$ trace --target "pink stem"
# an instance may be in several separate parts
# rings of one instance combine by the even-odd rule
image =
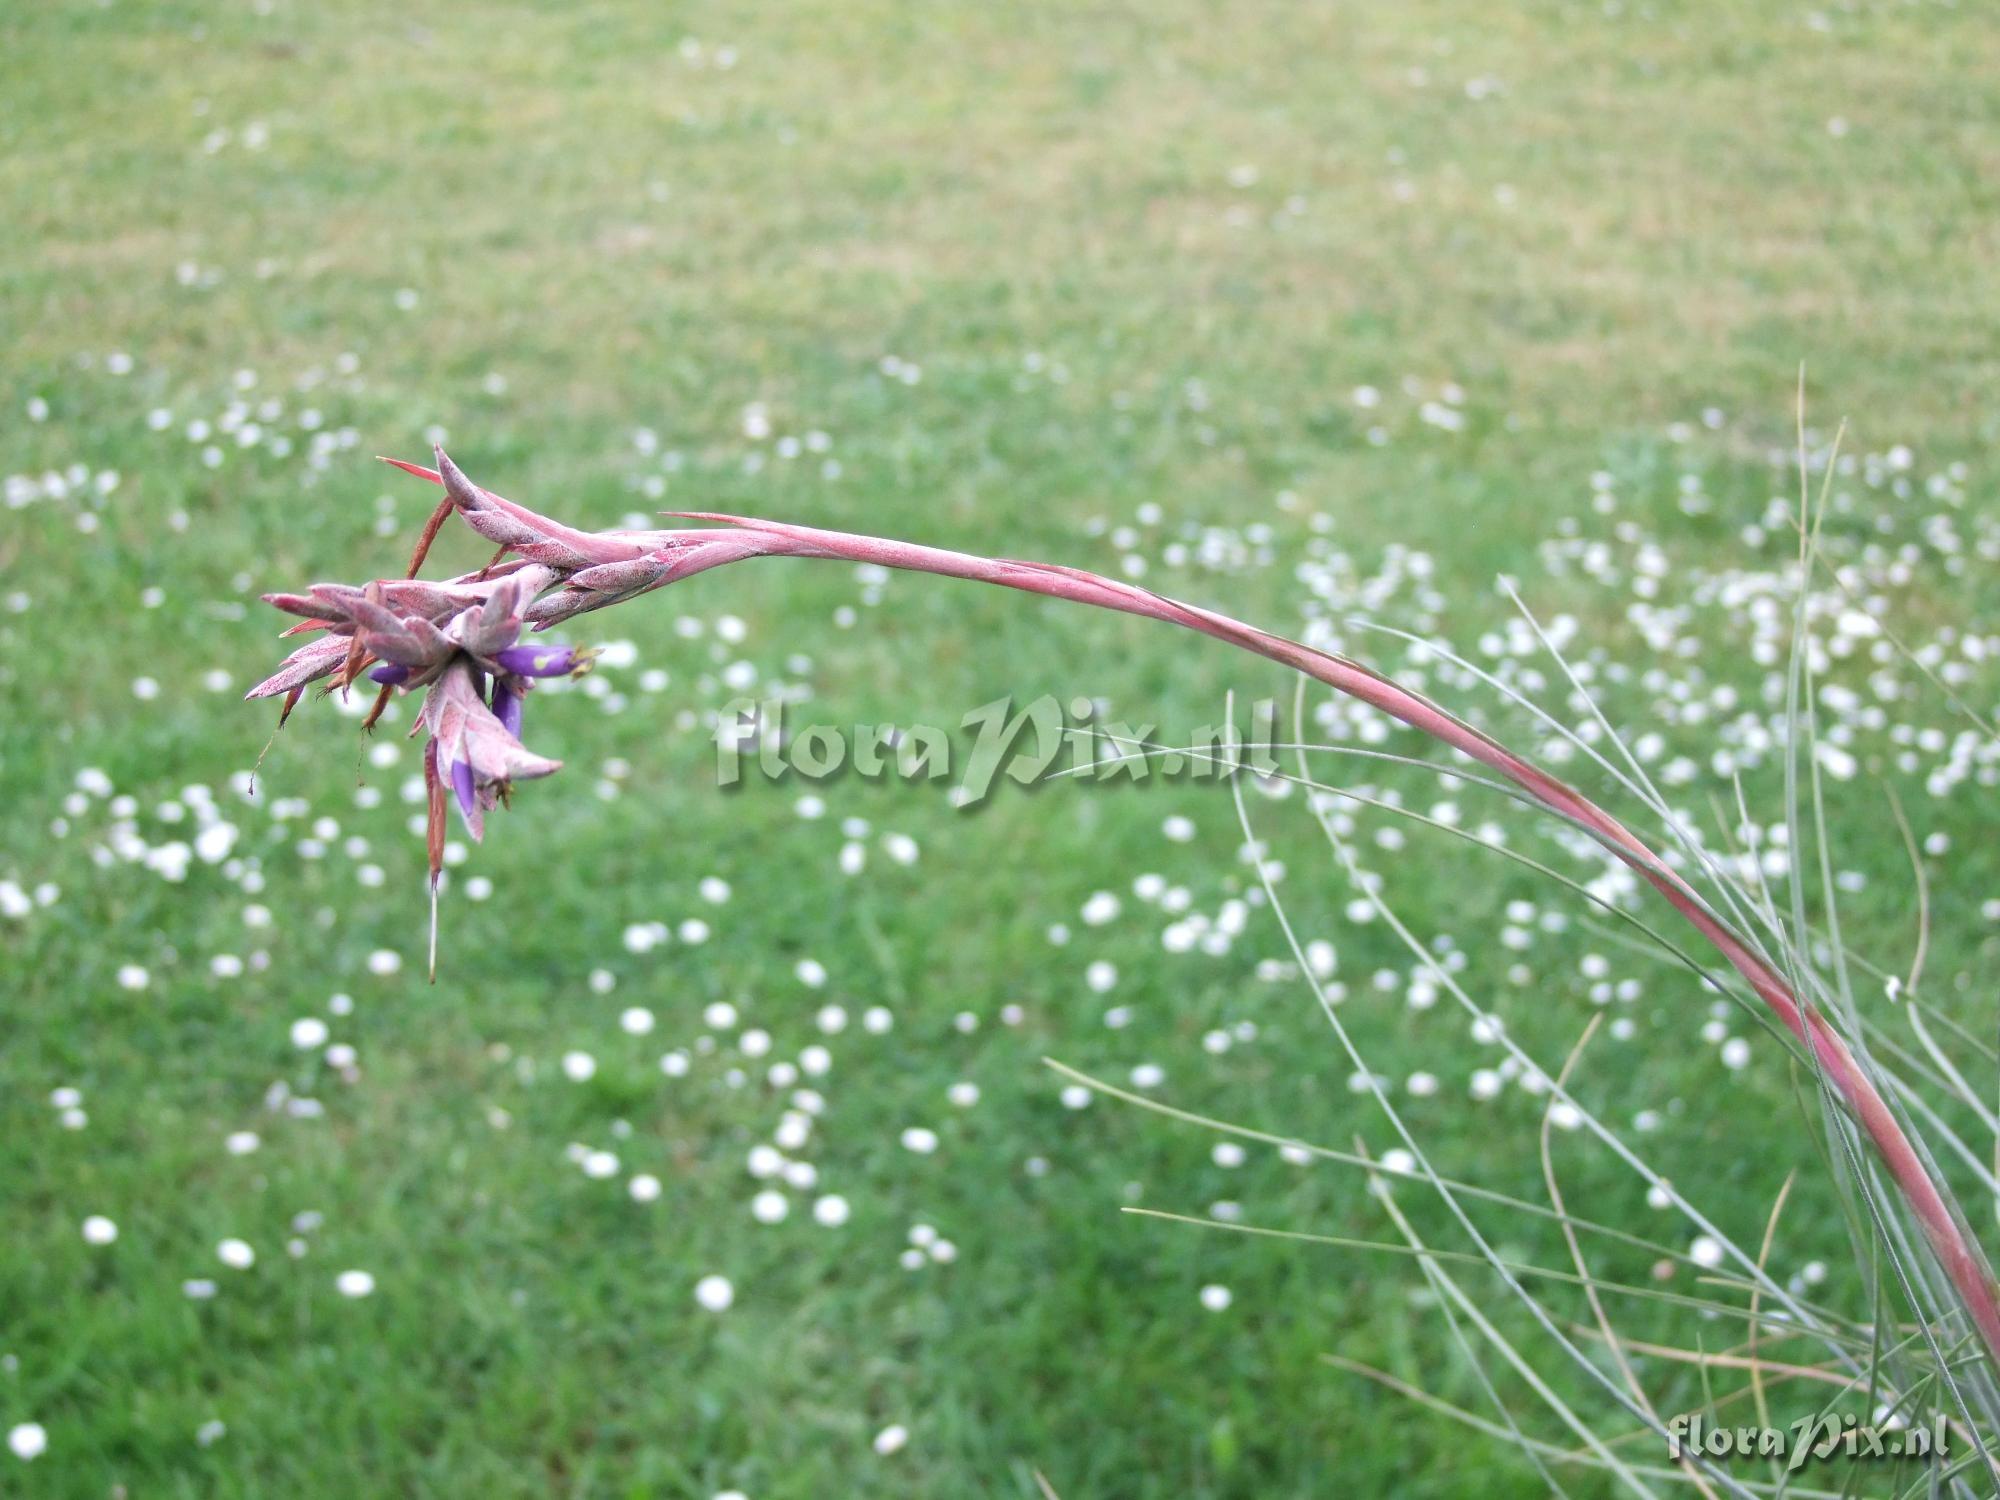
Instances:
[[[784,555],[830,558],[979,581],[1172,623],[1273,660],[1382,711],[1497,772],[1541,804],[1594,832],[1710,942],[1809,1052],[1876,1150],[1915,1216],[1935,1256],[1960,1297],[1991,1357],[2000,1362],[2000,1294],[1989,1266],[1867,1072],[1817,1009],[1802,1003],[1787,984],[1632,832],[1580,793],[1430,701],[1356,663],[1209,611],[1089,572],[1042,563],[994,559],[881,538],[712,513],[678,513],[735,527],[736,546],[721,540],[732,534],[700,530],[622,534],[617,538],[592,538],[468,484],[460,488],[460,508],[475,528],[524,526],[554,540],[550,547],[583,552],[612,546],[618,568],[639,568],[651,588],[753,555]],[[397,466],[442,484],[442,475],[414,464]]]
[[[1712,944],[1810,1052],[1877,1150],[1992,1354],[2000,1360],[2000,1299],[1991,1272],[1871,1078],[1818,1010],[1802,1004],[1779,975],[1711,912],[1690,887],[1629,830],[1588,798],[1426,699],[1351,661],[1253,627],[1229,617],[1094,574],[1045,564],[995,560],[889,540],[719,515],[694,515],[785,540],[792,555],[828,556],[981,581],[1178,624],[1280,663],[1374,707],[1489,767],[1547,807],[1596,832],[1617,856],[1641,875]]]

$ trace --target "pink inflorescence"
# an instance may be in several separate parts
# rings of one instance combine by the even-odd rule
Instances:
[[[266,600],[328,634],[303,646],[246,697],[285,695],[287,715],[308,683],[330,677],[329,690],[350,686],[370,667],[382,693],[426,691],[418,727],[431,735],[425,755],[433,892],[441,865],[446,794],[455,797],[475,838],[482,832],[483,813],[505,797],[513,781],[548,775],[560,764],[530,752],[519,739],[521,701],[537,676],[582,669],[588,657],[569,648],[525,646],[518,638],[715,567],[759,556],[819,557],[969,579],[1151,618],[1187,628],[1285,665],[1394,717],[1506,778],[1543,807],[1583,829],[1650,884],[1713,945],[1791,1034],[1877,1150],[1991,1356],[2000,1357],[2000,1295],[1983,1255],[1868,1071],[1820,1009],[1804,1002],[1780,971],[1629,829],[1579,792],[1429,700],[1360,664],[1129,583],[1050,564],[989,558],[887,539],[712,513],[674,513],[674,518],[722,524],[701,529],[578,531],[474,485],[440,449],[435,470],[393,459],[394,466],[443,486],[447,497],[409,568],[414,576],[434,527],[452,510],[500,551],[488,568],[441,583],[382,579],[364,586],[316,585],[303,595],[272,594]]]

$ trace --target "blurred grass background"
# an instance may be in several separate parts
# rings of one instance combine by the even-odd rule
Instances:
[[[447,902],[441,981],[422,984],[421,851],[399,793],[417,763],[359,759],[348,722],[309,703],[266,759],[254,806],[228,787],[265,744],[271,715],[235,699],[277,659],[261,590],[396,571],[433,496],[368,461],[443,436],[475,479],[583,525],[673,506],[755,513],[1118,571],[1284,631],[1353,607],[1468,644],[1507,619],[1499,574],[1633,667],[1613,717],[1645,728],[1649,650],[1623,599],[1548,576],[1544,543],[1602,473],[1683,574],[1750,564],[1744,530],[1782,492],[1801,360],[1822,430],[1848,414],[1858,452],[1912,448],[1924,473],[1972,462],[1970,515],[1990,516],[1977,465],[1993,438],[1998,33],[1979,6],[1915,4],[958,5],[51,3],[0,9],[0,471],[13,475],[0,543],[0,877],[61,892],[2,923],[0,1424],[44,1423],[50,1452],[0,1470],[0,1492],[30,1494],[1033,1495],[1036,1469],[1065,1497],[1538,1493],[1520,1461],[1320,1362],[1331,1349],[1471,1402],[1477,1391],[1401,1263],[1129,1219],[1128,1202],[1338,1235],[1386,1232],[1360,1181],[1329,1167],[1214,1163],[1206,1136],[1109,1104],[1065,1110],[1044,1053],[1117,1078],[1154,1063],[1175,1102],[1330,1146],[1387,1140],[1301,985],[1258,977],[1283,944],[1265,912],[1223,953],[1170,954],[1131,882],[1158,871],[1209,912],[1254,884],[1224,792],[1048,786],[960,816],[937,788],[836,782],[803,820],[797,784],[718,794],[702,718],[749,681],[808,687],[813,721],[945,721],[1005,693],[1091,695],[1171,738],[1284,681],[1151,627],[916,579],[876,586],[820,565],[729,570],[588,623],[634,649],[597,692],[535,704],[528,739],[569,769],[522,792],[463,867],[492,897]],[[1641,1033],[1594,1084],[1615,1111],[1661,1110],[1658,1149],[1750,1243],[1813,1131],[1781,1066],[1730,1073],[1696,1037],[1708,1000],[1670,972],[1620,957],[1647,984]],[[1472,1041],[1390,998],[1361,1021],[1385,1073],[1444,1079],[1408,1108],[1442,1167],[1539,1196],[1533,1097],[1467,1103]],[[1417,836],[1382,868],[1416,930],[1453,933],[1485,995],[1504,986],[1503,905],[1549,892]],[[1913,813],[1954,842],[1937,884],[1931,969],[1976,1017],[1996,967],[1979,904],[1996,886],[1989,793]],[[1333,941],[1354,992],[1408,957],[1351,900],[1298,802],[1264,812],[1302,929]],[[834,1049],[804,1190],[780,1226],[753,1222],[744,1157],[788,1105],[764,1068],[816,1041]],[[1873,787],[1847,802],[1840,859],[1870,879],[1843,920],[1894,969],[1911,942],[1908,860]],[[1555,1063],[1591,1013],[1574,939],[1551,934],[1511,1005]],[[229,868],[197,860],[178,882],[95,848],[171,842],[203,784],[242,831]],[[1900,608],[1910,629],[1977,625],[1997,601],[1990,570],[1926,558]],[[1579,1142],[1565,1163],[1580,1210],[1657,1230],[1640,1187]],[[765,1059],[724,1031],[683,1080],[656,1067],[722,1000],[776,1039]],[[1787,1257],[1839,1256],[1838,1225],[1807,1182],[1791,1208]],[[1761,681],[1717,611],[1693,611],[1711,683]],[[1428,554],[1424,581],[1309,600],[1299,564],[1362,580]],[[564,1160],[574,1141],[666,1182],[650,1206]],[[309,1015],[359,1052],[350,1078],[288,1036]],[[631,952],[629,926],[692,918],[713,936]],[[948,1235],[957,1260],[899,1265],[913,1223]],[[1121,892],[1125,915],[1086,931],[1077,912],[1093,891]],[[720,1317],[691,1297],[707,1273],[736,1286]],[[64,1130],[52,1090],[81,1089],[87,1124]],[[1922,501],[1882,491],[1892,527],[1916,528]],[[217,1265],[224,1235],[257,1247],[250,1272]],[[839,1229],[812,1221],[821,1192],[853,1205]],[[1214,1053],[1203,1034],[1249,1022],[1257,1037]],[[829,1040],[812,1019],[830,1001],[857,1021]],[[90,1213],[118,1221],[113,1247],[79,1238]],[[377,1278],[363,1301],[334,1292],[342,1268]],[[898,1144],[913,1124],[944,1137],[928,1157]],[[77,788],[93,768],[132,806]]]

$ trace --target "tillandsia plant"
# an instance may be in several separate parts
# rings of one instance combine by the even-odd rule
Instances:
[[[537,678],[584,670],[589,654],[566,646],[530,644],[540,632],[713,568],[760,556],[834,559],[979,581],[1171,623],[1267,658],[1378,709],[1497,774],[1524,798],[1583,831],[1649,883],[1717,952],[1792,1039],[1828,1096],[1869,1144],[1920,1232],[1956,1315],[1927,1330],[1945,1382],[1958,1391],[1948,1350],[1967,1332],[1984,1350],[1977,1402],[1993,1414],[1992,1368],[2000,1365],[2000,1289],[1960,1210],[1860,1046],[1837,1027],[1822,992],[1767,954],[1739,916],[1732,921],[1626,826],[1587,797],[1446,709],[1359,663],[1112,578],[1051,564],[990,558],[881,538],[722,514],[673,511],[668,519],[713,524],[652,530],[580,531],[475,485],[439,449],[435,469],[391,459],[390,463],[445,489],[404,578],[267,596],[268,603],[305,619],[290,632],[323,631],[246,696],[284,696],[286,715],[316,680],[336,692],[371,680],[380,693],[370,724],[392,693],[425,693],[415,732],[424,732],[433,902],[450,800],[477,840],[487,811],[506,799],[513,783],[551,774],[559,763],[534,754],[521,740],[523,701]],[[415,579],[430,541],[453,512],[499,550],[488,567],[441,583]]]

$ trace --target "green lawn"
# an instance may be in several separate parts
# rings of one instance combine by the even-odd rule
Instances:
[[[720,571],[580,623],[575,639],[620,645],[580,690],[531,704],[528,742],[567,762],[456,856],[436,987],[423,983],[426,918],[408,705],[364,747],[353,717],[309,699],[242,791],[274,716],[237,700],[280,656],[263,590],[397,573],[436,492],[371,462],[438,437],[481,483],[591,527],[662,508],[732,510],[1095,568],[1360,654],[1532,747],[1528,716],[1353,616],[1445,639],[1572,721],[1584,717],[1494,581],[1509,576],[1544,621],[1562,617],[1608,715],[1718,847],[1731,749],[1764,844],[1783,836],[1782,728],[1795,383],[1806,365],[1816,455],[1849,419],[1826,542],[1862,602],[1991,717],[2000,518],[1990,487],[2000,290],[2000,34],[1978,4],[917,5],[46,3],[0,8],[0,1197],[0,1429],[40,1423],[48,1451],[0,1461],[4,1495],[1039,1496],[1190,1497],[1543,1493],[1520,1457],[1324,1360],[1337,1353],[1495,1415],[1408,1260],[1125,1215],[1126,1205],[1349,1239],[1399,1238],[1353,1169],[1295,1162],[1105,1097],[1072,1109],[1047,1056],[1178,1107],[1336,1149],[1397,1147],[1299,974],[1221,786],[1048,784],[957,812],[943,783],[716,784],[712,715],[746,691],[795,690],[794,723],[943,723],[1003,695],[1085,697],[1175,743],[1240,699],[1292,694],[1284,675],[1158,626],[942,581],[780,561]],[[1550,1073],[1600,1014],[1574,1090],[1750,1247],[1796,1166],[1770,1264],[1856,1317],[1869,1308],[1816,1154],[1825,1140],[1775,1042],[1685,976],[1573,895],[1459,841],[1350,805],[1354,846],[1393,909]],[[1922,993],[1990,1038],[1999,947],[1994,744],[1854,622],[1823,578],[1814,628],[1855,775],[1829,786],[1845,937],[1884,972],[1905,973],[1917,942],[1916,884],[1884,783],[1908,811],[1929,887]],[[1305,802],[1247,795],[1299,937],[1333,944],[1345,1018],[1440,1171],[1542,1202],[1541,1095],[1511,1075],[1490,1100],[1469,1092],[1501,1054],[1469,1027],[1359,897]],[[1508,845],[1587,879],[1598,872],[1514,806],[1425,772],[1324,755],[1315,776],[1502,827]],[[1573,1210],[1683,1251],[1696,1235],[1584,1132],[1555,1132],[1554,1159]],[[1627,1299],[1625,1332],[1692,1350],[1740,1336],[1667,1304]],[[1463,1275],[1581,1408],[1609,1409],[1478,1270]],[[1569,1266],[1549,1225],[1496,1209],[1480,1219],[1510,1257]],[[1698,1374],[1661,1356],[1640,1365],[1663,1411],[1700,1402]],[[1572,1447],[1517,1379],[1488,1366],[1524,1427]],[[1436,1244],[1464,1242],[1414,1184],[1397,1200]],[[1646,1283],[1655,1254],[1610,1244],[1593,1269]],[[754,1176],[792,1113],[791,1179]],[[476,567],[485,550],[449,532],[432,571]],[[1861,998],[1906,1043],[1901,1014],[1864,973]],[[1801,1416],[1822,1393],[1778,1385],[1773,1416]],[[1340,715],[1315,740],[1373,733]]]

